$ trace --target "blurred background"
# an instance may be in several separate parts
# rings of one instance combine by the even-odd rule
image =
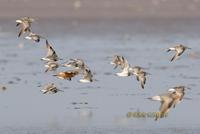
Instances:
[[[200,16],[199,12],[200,8],[200,0],[33,0],[0,0],[0,17],[8,18],[12,17],[23,16],[30,16],[34,17],[53,18],[51,17],[60,18],[67,18],[98,19],[125,19],[132,18],[155,17],[164,18],[187,17],[192,18]]]

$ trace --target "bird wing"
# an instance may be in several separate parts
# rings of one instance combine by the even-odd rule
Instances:
[[[169,112],[169,110],[171,107],[173,103],[173,99],[168,96],[164,96],[166,97],[161,101],[160,111],[163,115],[164,114],[168,112]]]
[[[83,78],[85,79],[89,79],[91,71],[90,73],[90,70],[84,69],[83,74]]]
[[[47,57],[52,57],[53,56],[57,57],[57,55],[55,51],[51,45],[49,44],[47,40],[46,41],[46,48],[48,49],[47,54],[46,58]]]
[[[172,57],[171,62],[177,59],[180,55],[177,53]]]
[[[19,37],[24,33],[24,29],[22,28],[19,33],[18,36]]]
[[[146,77],[144,76],[139,76],[139,80],[141,84],[141,86],[144,90],[144,86],[146,82]]]

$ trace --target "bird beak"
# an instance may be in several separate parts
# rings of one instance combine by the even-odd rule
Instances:
[[[145,72],[149,75],[153,75],[151,73]]]
[[[145,99],[153,100],[152,99],[151,97],[150,97],[146,98]]]
[[[58,91],[65,92],[62,90],[58,89]]]
[[[193,90],[189,87],[186,87],[186,89]]]

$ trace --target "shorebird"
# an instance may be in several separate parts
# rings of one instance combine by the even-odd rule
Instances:
[[[192,49],[188,47],[181,44],[179,45],[178,45],[174,47],[169,48],[167,51],[168,52],[172,51],[176,51],[176,54],[172,57],[171,62],[177,59],[183,54],[186,49]]]
[[[17,25],[16,23],[17,28],[20,24],[21,25],[21,29],[18,35],[19,38],[22,34],[23,34],[27,32],[31,32],[30,27],[31,29],[31,23],[35,20],[33,18],[29,17],[24,17],[20,19],[17,19],[16,21]]]
[[[48,68],[44,71],[46,72],[51,71],[55,71],[59,66],[59,64],[55,61],[48,61],[45,65],[46,68]]]
[[[133,66],[135,67],[130,67],[129,71],[130,71],[131,74],[136,76],[137,81],[139,81],[138,73],[142,71],[144,71],[142,67],[138,66]]]
[[[64,67],[74,67],[72,68],[77,69],[84,70],[86,67],[87,69],[87,66],[83,60],[81,59],[70,59],[68,62],[63,64]]]
[[[25,39],[31,40],[36,42],[40,42],[41,37],[42,39],[46,39],[47,38],[43,37],[42,36],[32,32],[30,32],[28,36],[25,37]]]
[[[109,63],[116,66],[113,68],[115,69],[119,66],[122,68],[120,69],[124,69],[125,65],[124,67],[124,63],[127,61],[123,56],[115,55],[114,54],[113,60]]]
[[[122,77],[127,77],[131,75],[130,69],[130,65],[128,63],[120,73],[116,73],[117,76]]]
[[[138,73],[143,70],[143,68],[139,66],[133,66],[135,67],[131,67],[131,70],[133,74],[137,76]]]
[[[170,109],[173,105],[175,100],[179,97],[177,94],[177,92],[167,92],[166,94],[162,94],[160,95],[154,96],[148,99],[150,99],[156,101],[160,101],[161,103],[161,104],[158,114],[156,116],[155,120],[159,120],[157,119],[162,118],[164,117],[168,114]]]
[[[51,45],[49,43],[47,39],[46,41],[46,47],[48,51],[47,50],[47,54],[46,57],[45,57],[40,60],[49,61],[56,61],[60,59],[57,55],[55,51]]]
[[[140,83],[143,90],[144,88],[145,83],[146,85],[146,76],[149,75],[150,75],[150,74],[142,70],[138,72],[136,76],[137,79]]]
[[[85,83],[93,82],[93,75],[90,69],[86,68],[83,70],[83,79],[80,79],[80,82]]]
[[[171,88],[167,91],[172,92],[176,92],[177,96],[178,96],[177,99],[176,98],[173,104],[174,109],[176,105],[176,104],[180,103],[182,100],[185,94],[185,89],[189,89],[191,88],[187,88],[184,86],[178,86]]]
[[[63,90],[58,89],[55,85],[54,83],[49,83],[51,84],[46,85],[41,91],[44,93],[42,94],[51,93],[53,94],[59,92],[57,91],[62,91],[63,93]]]
[[[126,77],[131,75],[130,69],[130,65],[127,60],[128,59],[126,59],[122,56],[115,55],[113,58],[113,59],[110,64],[111,64],[115,65],[114,69],[116,69],[119,65],[122,70],[120,73],[116,73],[116,75],[122,77]]]
[[[77,70],[72,70],[70,71],[60,72],[52,76],[55,76],[59,78],[60,79],[64,79],[62,80],[66,79],[70,81],[71,81],[72,77],[74,77],[79,74],[79,71]]]

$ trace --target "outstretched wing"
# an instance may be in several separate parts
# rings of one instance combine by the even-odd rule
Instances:
[[[48,49],[47,54],[47,56],[45,57],[52,59],[56,59],[58,57],[55,51],[52,46],[51,46],[47,40],[46,41],[46,48]]]
[[[139,80],[142,88],[144,89],[144,86],[146,82],[146,77],[144,76],[139,76]]]
[[[173,103],[173,99],[167,96],[164,96],[167,98],[162,100],[164,101],[161,101],[160,111],[161,115],[161,117],[162,117],[169,112],[170,109]]]
[[[177,57],[181,56],[177,53],[172,57],[171,62],[177,59],[179,58]]]

